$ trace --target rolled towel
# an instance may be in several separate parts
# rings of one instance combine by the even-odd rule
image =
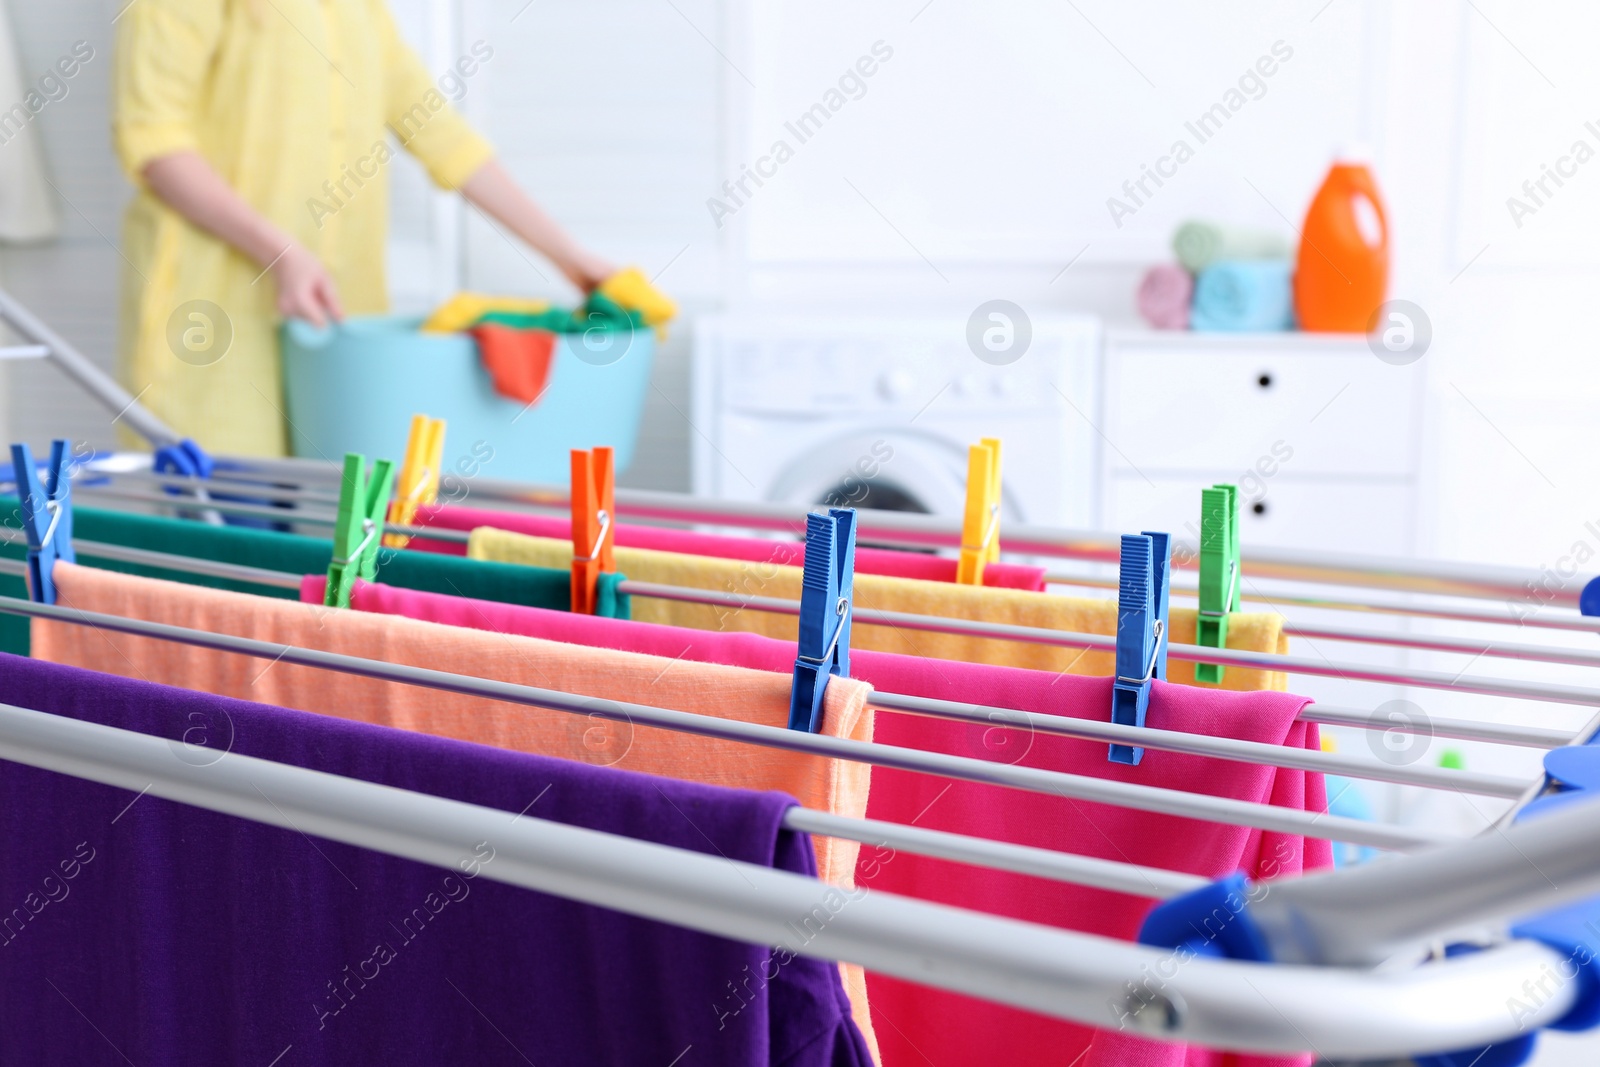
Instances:
[[[1293,250],[1288,240],[1277,232],[1246,227],[1238,227],[1200,220],[1190,220],[1180,225],[1173,237],[1173,250],[1180,263],[1193,274],[1198,275],[1214,263],[1225,260],[1289,259]]]
[[[1293,309],[1290,262],[1283,260],[1243,260],[1218,262],[1200,274],[1196,282],[1190,320],[1191,328],[1197,331],[1224,332],[1261,332],[1293,329]]]
[[[1151,326],[1158,329],[1181,330],[1188,328],[1194,284],[1193,276],[1177,264],[1160,264],[1153,267],[1144,275],[1137,292],[1137,305],[1140,314]]]

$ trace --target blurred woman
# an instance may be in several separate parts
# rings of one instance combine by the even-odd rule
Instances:
[[[481,41],[436,82],[400,36],[383,0],[133,0],[118,19],[113,81],[115,149],[137,192],[124,221],[120,369],[126,385],[158,416],[214,453],[281,456],[287,446],[277,329],[284,316],[319,324],[386,310],[385,254],[391,138],[420,160],[438,186],[453,190],[553,262],[580,290],[592,290],[612,272],[609,265],[581,247],[516,186],[486,143],[449,104],[445,90],[462,90],[493,50]]]

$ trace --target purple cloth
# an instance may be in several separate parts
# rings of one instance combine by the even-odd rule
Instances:
[[[525,1065],[869,1067],[835,966],[562,899],[422,864],[12,763],[0,763],[0,999],[7,1007],[0,1057],[6,1063],[182,1065]],[[599,768],[198,693],[0,655],[0,702],[174,739],[174,759],[224,762],[230,751],[813,875],[811,842],[779,827],[790,798]]]

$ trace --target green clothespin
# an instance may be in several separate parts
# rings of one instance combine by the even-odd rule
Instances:
[[[1230,612],[1240,610],[1240,592],[1239,493],[1235,485],[1219,484],[1202,491],[1202,513],[1199,556],[1199,609],[1196,644],[1204,647],[1225,648]],[[1225,667],[1218,664],[1200,663],[1195,666],[1196,681],[1219,683],[1223,680]]]
[[[395,474],[393,464],[388,460],[376,460],[369,480],[366,474],[365,456],[348,452],[345,457],[333,544],[333,557],[329,567],[324,606],[348,608],[356,579],[375,580],[382,532]]]

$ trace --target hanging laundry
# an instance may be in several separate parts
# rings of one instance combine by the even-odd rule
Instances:
[[[1068,597],[1015,590],[920,581],[857,572],[853,583],[857,607],[1114,636],[1118,609],[1116,601]],[[897,652],[915,656],[1022,667],[1083,675],[1112,675],[1114,654],[1015,641],[927,632],[857,621],[852,624],[852,655],[856,649]],[[619,546],[615,549],[617,568],[637,581],[799,601],[802,568],[727,560]],[[633,596],[630,618],[715,631],[744,630],[795,642],[797,635],[796,617],[746,608],[694,604]],[[571,543],[488,528],[477,528],[469,536],[469,558],[560,568],[571,558]],[[1282,617],[1274,613],[1235,613],[1231,616],[1227,648],[1271,653],[1288,652]],[[1281,672],[1229,668],[1220,687],[1232,690],[1285,689],[1288,677]],[[1194,643],[1197,609],[1175,607],[1170,610],[1171,642]],[[1173,659],[1168,666],[1168,680],[1193,685],[1194,665]]]
[[[1325,840],[1146,813],[879,767],[873,774],[867,817],[1218,878],[1240,869],[1263,881],[1332,865],[1332,846]],[[1033,1063],[1048,1048],[1053,1062],[1071,1063],[1094,1043],[1081,1062],[1099,1067],[1285,1067],[1306,1062],[1298,1057],[1234,1057],[1105,1033],[1005,1006],[876,974],[868,980],[885,1067],[912,1067],[924,1063]],[[1138,768],[1106,761],[1104,743],[1047,735],[1009,725],[1004,715],[980,724],[883,713],[874,722],[874,740],[883,743],[1319,812],[1328,808],[1321,774],[1147,749]],[[794,644],[750,633],[720,633],[530,609],[362,584],[351,601],[355,609],[634,652],[787,673],[793,662]],[[1152,900],[869,847],[861,851],[856,879],[860,885],[1132,941]],[[881,691],[1034,713],[1103,720],[1112,680],[948,661],[931,670],[926,658],[851,649],[851,674]],[[1235,693],[1155,682],[1147,726],[1319,751],[1318,727],[1297,720],[1306,698],[1273,692]],[[302,597],[320,603],[320,588],[308,587]]]
[[[332,550],[328,540],[284,533],[74,506],[75,538],[220,562],[240,564],[297,575],[327,572]],[[492,600],[503,599],[526,605],[564,609],[570,604],[570,571],[485,564],[416,552],[386,550],[379,553],[379,575],[386,584]],[[103,569],[210,587],[291,599],[297,595],[291,590],[96,557],[86,550],[79,557]],[[627,618],[630,599],[617,591],[623,574],[601,574],[598,590],[598,614]],[[0,616],[0,651],[23,655],[29,652],[27,619],[15,616]],[[0,574],[0,595],[28,598],[26,586],[21,578]],[[0,558],[23,559],[26,545],[0,544]],[[14,498],[0,498],[0,516],[16,516],[18,507]]]
[[[857,818],[865,815],[870,766],[613,721],[600,715],[613,702],[634,702],[778,727],[787,726],[790,683],[788,675],[614,652],[197,587],[62,563],[55,570],[59,604],[76,608],[568,692],[593,698],[596,714],[585,716],[513,704],[38,619],[32,627],[33,655],[39,659],[510,749],[727,786],[785,792],[808,807]],[[851,679],[835,679],[827,688],[822,734],[871,741],[873,716],[865,704],[869,687]],[[822,879],[852,889],[858,844],[820,837],[814,841]],[[857,1022],[872,1041],[860,967],[843,966]],[[324,579],[314,574],[305,580],[314,588]]]
[[[692,531],[642,525],[617,524],[615,538],[618,545],[762,563],[804,566],[804,541],[705,534]],[[417,525],[464,531],[486,526],[539,537],[570,540],[570,518],[432,504],[417,509]],[[855,556],[856,572],[952,583],[956,580],[957,560],[920,552],[857,546]],[[984,585],[1040,591],[1045,589],[1045,568],[997,561],[984,567]],[[454,555],[466,555],[466,546],[455,542],[418,538],[411,545],[419,550]]]
[[[0,825],[0,897],[20,907],[0,934],[0,994],[15,1011],[5,1036],[8,1061],[83,1064],[107,1062],[109,1042],[131,1064],[267,1063],[290,1047],[295,1062],[430,1067],[443,1062],[574,1064],[638,1067],[692,1046],[694,1065],[864,1067],[872,1063],[833,965],[491,881],[494,844],[463,845],[459,870],[432,866],[21,765],[0,763],[0,796],[9,811],[35,813]],[[549,820],[807,875],[816,873],[807,839],[780,827],[789,799],[532,756],[5,656],[0,658],[0,702],[169,739],[181,759],[246,755],[429,794]]]

